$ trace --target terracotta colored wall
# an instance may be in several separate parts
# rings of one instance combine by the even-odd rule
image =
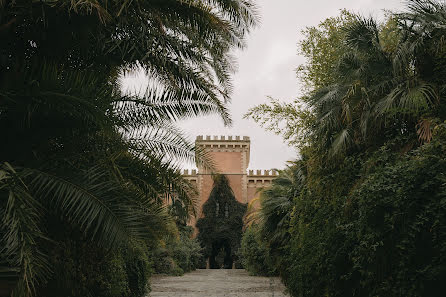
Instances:
[[[243,187],[242,176],[240,175],[228,175],[227,177],[229,181],[231,187],[237,200],[238,201],[242,203],[246,203],[246,201],[244,201],[242,194]]]
[[[223,174],[227,174],[228,179],[233,190],[236,198],[238,201],[242,202],[242,187],[243,189],[242,180],[242,161],[242,152],[210,152],[210,154],[215,163],[216,168],[218,172]],[[207,174],[200,174],[199,177],[200,206],[200,217],[201,213],[202,206],[207,200],[213,187],[213,183],[212,176]]]
[[[209,175],[200,175],[199,179],[200,179],[199,185],[200,199],[200,213],[199,217],[202,217],[202,206],[207,200],[209,196],[213,186],[213,181],[211,176]]]
[[[252,187],[248,187],[248,202],[251,202],[253,199],[258,198],[259,194],[260,193],[256,193],[257,189],[258,188]]]
[[[211,158],[215,162],[216,168],[218,172],[227,174],[234,173],[247,173],[243,172],[242,163],[242,152],[210,152]]]
[[[216,172],[226,175],[237,200],[242,203],[247,203],[259,196],[257,189],[265,187],[269,187],[273,176],[269,176],[269,173],[262,174],[259,170],[255,172],[250,170],[248,175],[247,168],[249,163],[250,149],[250,142],[249,137],[237,138],[214,137],[206,136],[206,138],[200,135],[197,139],[196,145],[205,149],[209,154],[215,165]],[[197,188],[199,192],[197,214],[198,218],[202,216],[202,206],[208,199],[213,186],[212,176],[202,168],[198,168],[198,176],[195,173],[187,178],[197,180]],[[195,227],[196,219],[194,218],[190,220],[190,225]],[[195,229],[195,236],[198,230]]]

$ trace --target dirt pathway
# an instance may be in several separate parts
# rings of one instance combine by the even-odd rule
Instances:
[[[158,276],[153,277],[151,281],[152,292],[149,297],[227,297],[284,297],[284,287],[278,278],[259,277],[249,276],[245,270],[197,270],[180,277]]]

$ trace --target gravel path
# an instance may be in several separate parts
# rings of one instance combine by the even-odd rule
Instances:
[[[149,297],[227,297],[282,297],[286,296],[283,292],[285,288],[280,282],[278,278],[259,277],[251,276],[244,270],[226,270],[222,269],[216,270],[198,270],[184,275],[180,277],[160,276],[156,276],[152,277],[151,282],[152,291]]]

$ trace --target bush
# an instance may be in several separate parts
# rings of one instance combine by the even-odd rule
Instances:
[[[149,290],[149,279],[152,273],[152,264],[150,261],[148,249],[146,245],[142,243],[134,245],[127,249],[122,250],[124,256],[126,271],[128,281],[128,285],[130,292],[130,297],[138,297],[145,296]]]
[[[384,146],[377,152],[360,162],[362,170],[351,169],[352,159],[346,159],[344,167],[353,173],[346,181],[345,171],[338,170],[329,175],[319,175],[320,184],[307,185],[307,187],[296,200],[291,225],[292,240],[290,246],[290,255],[284,262],[289,264],[281,271],[287,286],[293,296],[388,296],[437,297],[444,295],[446,274],[446,142],[437,140],[423,146],[411,153],[403,154],[394,151],[391,144]],[[326,179],[330,179],[331,189],[323,185]],[[331,194],[324,197],[321,193]]]
[[[345,232],[355,239],[355,246],[351,253],[352,263],[361,280],[361,287],[374,296],[444,296],[446,272],[446,146],[433,143],[419,149],[411,156],[401,158],[395,157],[395,161],[376,168],[353,194],[354,224],[351,228],[345,228]]]
[[[108,252],[96,246],[81,240],[67,240],[54,249],[50,264],[54,271],[52,279],[37,289],[37,296],[54,297],[66,296],[67,297],[83,297],[87,296],[102,297],[140,297],[144,296],[148,293],[149,283],[148,283],[151,271],[147,248],[144,243],[132,243],[127,246],[116,249]]]
[[[182,235],[180,241],[176,243],[173,247],[173,257],[175,261],[181,269],[185,272],[193,271],[199,267],[202,257],[202,252],[201,254],[202,249],[199,243],[196,239],[192,239],[185,235]]]
[[[191,227],[182,227],[179,238],[165,238],[164,245],[154,249],[153,254],[154,269],[157,274],[181,275],[187,272],[189,272],[201,267],[203,260],[202,249],[198,241],[195,239],[190,238],[193,231]]]
[[[270,261],[270,257],[268,249],[265,243],[266,241],[261,238],[260,232],[258,226],[253,225],[248,228],[245,231],[242,238],[241,247],[239,253],[243,267],[252,275],[267,276],[271,276],[276,274],[275,269]]]
[[[184,272],[177,264],[173,258],[173,252],[172,247],[168,246],[160,247],[155,249],[152,253],[152,257],[154,265],[154,272],[158,274],[164,274],[177,276],[185,274]]]

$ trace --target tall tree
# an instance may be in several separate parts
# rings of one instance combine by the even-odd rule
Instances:
[[[52,244],[58,244],[61,227],[81,233],[78,239],[108,249],[133,240],[152,240],[165,231],[172,230],[172,221],[163,206],[162,197],[180,199],[189,213],[193,213],[192,188],[176,171],[178,161],[196,159],[195,149],[174,125],[177,120],[212,113],[218,113],[227,125],[231,121],[225,106],[231,90],[230,74],[234,69],[234,62],[229,52],[233,47],[244,47],[244,37],[256,21],[255,8],[250,1],[233,0],[229,1],[58,1],[0,1],[0,131],[5,144],[0,147],[0,211],[2,219],[0,230],[2,247],[0,277],[15,283],[14,296],[31,296],[53,276],[48,260]],[[143,68],[151,80],[144,94],[123,94],[119,80],[122,73]],[[63,223],[56,225],[50,223],[56,218]]]
[[[271,219],[271,227],[263,226],[276,236],[263,237],[268,245],[275,246],[277,234],[286,234],[290,240],[277,245],[283,252],[278,254],[278,263],[287,263],[278,269],[292,296],[440,296],[444,295],[445,258],[441,256],[445,248],[445,164],[446,118],[444,96],[444,46],[446,5],[442,2],[427,0],[408,1],[406,13],[392,13],[382,25],[372,18],[354,15],[348,23],[341,26],[342,38],[332,42],[342,44],[341,54],[332,61],[325,61],[321,55],[317,64],[310,62],[307,66],[315,72],[320,65],[330,65],[329,79],[322,75],[318,81],[324,81],[293,104],[282,104],[278,101],[258,107],[251,111],[259,122],[272,117],[274,123],[289,119],[285,136],[295,140],[300,151],[299,163],[305,178],[299,188],[285,183],[283,189],[271,188],[276,194],[265,198],[272,211],[261,213],[261,220]],[[290,200],[280,199],[284,193],[292,193]],[[314,77],[307,73],[306,78],[313,82]],[[297,123],[300,130],[296,130],[292,123]],[[279,208],[281,200],[287,207]],[[324,43],[320,43],[321,51],[325,50]],[[285,225],[278,224],[283,217]]]

